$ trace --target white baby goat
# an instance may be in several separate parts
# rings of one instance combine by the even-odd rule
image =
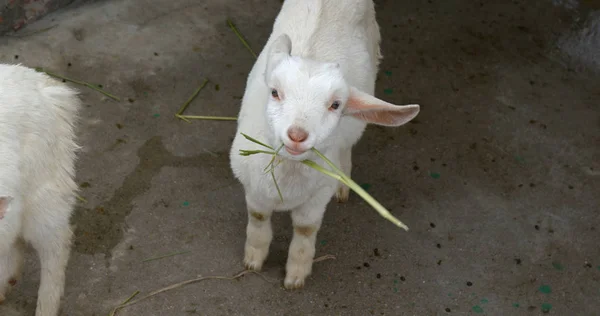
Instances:
[[[41,264],[41,279],[35,316],[58,316],[60,301],[64,291],[65,271],[70,252],[71,232],[69,221],[72,212],[76,188],[74,163],[78,147],[75,142],[74,127],[80,102],[74,91],[43,73],[18,65],[0,65],[0,302],[4,301],[5,296],[20,276],[22,262],[23,240],[31,243],[38,253]]]
[[[315,252],[315,241],[327,204],[335,193],[339,202],[348,200],[349,189],[340,183],[300,163],[304,159],[310,159],[324,165],[309,149],[316,147],[349,176],[351,171],[351,149],[361,136],[368,123],[390,126],[400,126],[414,118],[419,112],[419,105],[397,106],[373,97],[380,57],[380,35],[372,0],[285,0],[275,22],[271,35],[249,75],[239,115],[238,132],[234,140],[230,154],[232,171],[243,185],[249,217],[244,262],[247,268],[259,270],[267,256],[272,238],[271,218],[272,212],[290,210],[294,228],[294,234],[289,248],[284,285],[289,289],[302,287],[311,270]],[[263,171],[271,158],[267,155],[240,156],[239,149],[264,149],[242,137],[239,133],[244,133],[277,148],[283,143],[285,148],[280,155],[285,159],[275,168],[275,176],[283,196],[282,202],[271,177]]]

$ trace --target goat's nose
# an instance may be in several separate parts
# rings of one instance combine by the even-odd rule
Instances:
[[[292,141],[297,142],[301,142],[305,141],[308,137],[308,132],[303,129],[299,127],[292,127],[288,129],[288,136]]]

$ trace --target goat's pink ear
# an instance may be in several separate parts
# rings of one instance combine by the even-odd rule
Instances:
[[[417,104],[399,106],[386,102],[352,87],[350,90],[350,95],[347,102],[344,114],[353,116],[368,123],[386,126],[400,126],[407,123],[418,115],[420,108]]]
[[[0,196],[0,219],[4,218],[5,215],[7,211],[11,201],[12,201],[12,197],[2,196]]]
[[[279,63],[284,59],[291,56],[292,45],[290,37],[284,33],[275,39],[272,43],[267,56],[267,63],[265,71],[265,81],[268,82],[272,72]]]

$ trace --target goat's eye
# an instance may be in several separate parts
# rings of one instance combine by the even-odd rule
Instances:
[[[277,99],[279,98],[278,91],[276,89],[272,89],[271,92],[272,97]]]
[[[334,110],[338,109],[340,105],[340,102],[338,101],[334,101],[331,106],[330,108]]]

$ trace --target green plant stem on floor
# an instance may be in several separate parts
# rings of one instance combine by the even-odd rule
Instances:
[[[228,19],[227,22],[229,26],[234,32],[238,38],[242,43],[249,51],[254,57],[256,60],[257,56],[243,37],[231,20]]]
[[[181,251],[183,252],[178,252],[165,255],[157,257],[150,258],[148,259],[142,260],[142,262],[145,262],[157,260],[165,258],[170,257],[187,253],[191,252],[189,251]]]
[[[51,72],[45,70],[45,69],[39,67],[34,69],[36,70],[36,71],[45,73],[50,76],[57,78],[77,84],[82,85],[97,91],[114,100],[119,101],[121,100],[117,97],[107,92],[96,85],[91,84],[86,82],[74,79],[68,78],[58,74]]]

